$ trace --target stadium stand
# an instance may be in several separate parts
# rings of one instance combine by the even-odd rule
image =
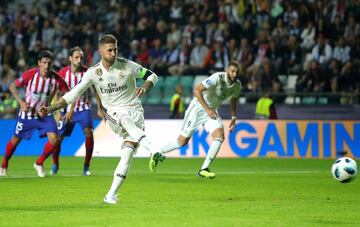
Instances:
[[[55,52],[55,66],[59,68],[67,64],[66,56],[70,48],[77,45],[84,49],[86,65],[90,66],[100,58],[96,49],[98,37],[106,33],[112,33],[118,38],[119,55],[134,61],[155,71],[161,78],[157,86],[142,100],[147,104],[167,104],[176,84],[180,83],[184,88],[185,103],[191,99],[193,86],[211,74],[212,70],[223,70],[223,66],[230,60],[239,60],[246,68],[246,74],[242,81],[244,90],[240,103],[254,103],[265,89],[270,88],[276,96],[275,103],[288,105],[315,104],[330,105],[335,104],[350,105],[359,104],[360,78],[360,38],[360,1],[293,1],[221,1],[197,1],[193,0],[181,1],[154,0],[138,1],[99,1],[91,0],[73,1],[51,0],[8,1],[0,0],[0,92],[6,92],[11,81],[20,76],[23,71],[35,65],[35,57],[41,49],[46,48]],[[261,85],[254,87],[254,81]],[[195,42],[199,40],[203,40],[201,44]],[[201,64],[196,66],[195,61]]]

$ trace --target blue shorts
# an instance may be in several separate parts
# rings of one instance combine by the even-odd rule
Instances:
[[[38,130],[39,136],[41,138],[46,137],[48,132],[58,133],[58,129],[57,128],[56,123],[52,115],[50,115],[43,118],[33,119],[23,119],[19,117],[17,119],[16,128],[15,126],[14,136],[24,139],[29,140],[32,136],[35,130]]]
[[[79,123],[82,129],[89,128],[93,128],[93,124],[90,110],[83,110],[85,111],[74,112],[73,116],[72,117],[71,122],[67,123],[64,124],[64,122],[60,120],[58,123],[59,136],[63,136],[67,137],[71,136],[71,135],[76,123]]]

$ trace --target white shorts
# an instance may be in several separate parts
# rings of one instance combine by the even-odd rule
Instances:
[[[138,142],[136,139],[132,138],[124,128],[122,128],[121,123],[121,118],[126,116],[127,117],[131,118],[134,122],[134,123],[139,129],[144,130],[144,111],[141,105],[136,105],[138,106],[130,107],[124,107],[120,109],[108,110],[105,117],[107,120],[111,129],[117,134],[122,137],[125,141]]]
[[[201,126],[203,126],[206,131],[210,133],[214,131],[219,128],[223,128],[222,120],[218,114],[218,119],[211,119],[207,113],[205,111],[200,104],[193,102],[191,102],[185,113],[185,114],[180,134],[186,138],[190,138],[197,129]]]

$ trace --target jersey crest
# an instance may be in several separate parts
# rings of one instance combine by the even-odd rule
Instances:
[[[99,69],[96,69],[95,74],[99,77],[101,77],[103,72],[102,73],[102,69],[101,68],[97,68]]]

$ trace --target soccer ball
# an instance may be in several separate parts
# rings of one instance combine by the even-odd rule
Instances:
[[[346,183],[348,182],[356,176],[357,172],[357,166],[356,162],[352,159],[348,157],[344,157],[337,159],[332,166],[331,171],[334,178],[342,183]]]

